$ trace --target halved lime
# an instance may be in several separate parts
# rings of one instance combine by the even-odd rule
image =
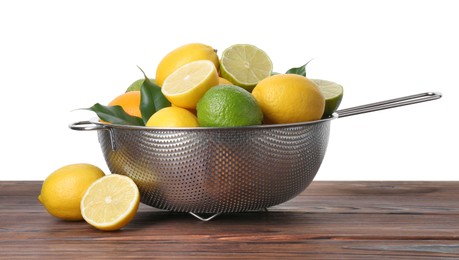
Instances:
[[[325,118],[331,116],[338,108],[342,100],[343,96],[343,87],[340,85],[334,82],[325,80],[317,79],[311,79],[320,89],[325,98],[326,101],[325,108],[322,118]]]
[[[272,62],[268,55],[262,50],[253,45],[245,44],[235,44],[224,50],[221,56],[220,67],[222,77],[236,85],[244,88],[249,91],[251,91],[259,81],[270,76],[272,72],[273,66]]]

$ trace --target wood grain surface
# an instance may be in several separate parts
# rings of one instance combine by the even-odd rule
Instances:
[[[98,231],[84,222],[68,222],[59,220],[49,215],[37,199],[42,182],[25,182],[3,181],[0,185],[0,259],[66,259],[113,259],[117,258],[154,259],[242,259],[283,259],[287,258],[310,259],[459,259],[459,182],[342,182],[316,181],[300,195],[287,202],[264,211],[220,215],[207,222],[200,221],[189,214],[162,211],[142,204],[133,221],[122,230],[114,232]]]

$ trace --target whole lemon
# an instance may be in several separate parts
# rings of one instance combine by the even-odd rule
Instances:
[[[278,74],[264,79],[257,84],[253,90],[252,94],[260,105],[264,115],[264,122],[270,124],[277,124],[303,122],[321,119],[325,106],[325,99],[317,85],[306,77],[294,74]]]
[[[194,114],[187,109],[173,106],[163,108],[152,115],[147,122],[145,126],[156,127],[197,127],[199,126],[197,118]]]
[[[80,208],[80,203],[83,196],[87,189],[93,182],[106,175],[104,173],[100,168],[90,164],[80,163],[82,164],[72,164],[59,168],[48,176],[43,183],[41,193],[38,197],[39,200],[51,215],[64,220],[81,220],[83,219]]]
[[[160,86],[162,86],[165,79],[174,71],[180,67],[184,65],[193,61],[202,60],[208,60],[212,62],[218,71],[219,65],[219,59],[217,54],[215,50],[210,46],[200,43],[190,43],[192,44],[187,44],[175,49],[166,55],[160,62],[157,67],[156,74],[156,83]]]

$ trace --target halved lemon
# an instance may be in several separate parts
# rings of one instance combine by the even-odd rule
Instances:
[[[84,219],[88,223],[98,229],[107,231],[118,230],[128,224],[134,217],[138,209],[140,201],[140,196],[139,189],[131,178],[117,174],[111,174],[103,177],[91,184],[85,193],[81,201],[81,212]]]
[[[198,60],[184,65],[176,70],[166,78],[162,86],[161,90],[165,97],[175,106],[190,109],[196,108],[196,104],[208,89],[219,84],[219,78],[217,70],[215,66],[211,61],[205,60]]]

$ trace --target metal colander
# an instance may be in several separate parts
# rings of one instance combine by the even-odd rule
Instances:
[[[224,128],[159,128],[105,124],[96,120],[73,123],[69,127],[75,130],[97,130],[99,140],[103,154],[111,172],[128,176],[138,185],[143,203],[154,207],[171,211],[201,213],[222,213],[246,211],[267,208],[287,201],[299,194],[312,182],[321,165],[328,143],[331,120],[342,117],[441,98],[441,94],[430,92],[337,111],[331,118],[311,122],[291,124]]]

